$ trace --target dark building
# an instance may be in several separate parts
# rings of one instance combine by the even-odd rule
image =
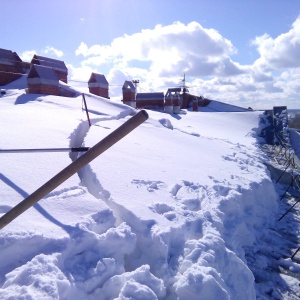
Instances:
[[[59,82],[59,80],[56,73],[53,68],[51,68],[32,64],[31,68],[27,77],[28,91],[29,94],[37,94],[56,95],[56,96],[60,95]]]
[[[109,98],[109,86],[108,82],[103,74],[93,73],[92,73],[88,82],[89,92],[96,95],[110,99]]]
[[[132,106],[130,107],[136,108],[136,88],[132,81],[125,81],[122,88],[123,97],[122,102],[127,105]]]
[[[153,108],[151,107],[160,108],[164,109],[164,93],[162,92],[155,92],[151,93],[137,93],[136,96],[136,108]]]
[[[5,85],[21,77],[24,72],[23,67],[23,63],[22,61],[16,52],[12,52],[11,50],[1,49],[0,47],[0,85]]]
[[[41,56],[35,54],[32,59],[31,61],[31,65],[32,64],[38,65],[46,67],[51,68],[54,70],[57,75],[58,79],[66,83],[67,83],[68,70],[64,62],[63,61],[45,57]]]

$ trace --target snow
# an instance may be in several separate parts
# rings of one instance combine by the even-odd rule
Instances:
[[[207,105],[203,107],[199,107],[198,110],[204,112],[244,112],[248,110],[249,109],[247,109],[229,104],[214,100],[210,100],[210,103]]]
[[[0,299],[225,299],[266,299],[273,289],[272,299],[287,295],[274,288],[280,282],[279,287],[292,290],[294,295],[300,295],[299,279],[285,274],[272,277],[265,272],[268,266],[279,266],[299,274],[300,266],[290,259],[279,255],[276,262],[270,258],[267,246],[271,244],[270,228],[277,228],[276,221],[284,203],[278,201],[280,190],[273,182],[265,165],[268,158],[261,148],[259,134],[261,130],[260,111],[204,113],[188,111],[184,114],[174,115],[148,110],[149,119],[123,139],[105,152],[0,231]],[[112,132],[137,112],[133,108],[89,94],[85,94],[92,125],[88,125],[80,94],[75,98],[24,94],[20,80],[12,85],[2,87],[7,92],[0,99],[0,149],[91,147]],[[0,153],[0,185],[1,195],[0,214],[3,215],[77,158],[81,153],[36,153]],[[286,241],[274,236],[273,240],[283,248]]]

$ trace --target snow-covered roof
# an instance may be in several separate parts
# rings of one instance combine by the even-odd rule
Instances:
[[[38,65],[32,65],[27,77],[27,80],[28,84],[43,84],[54,85],[58,85],[59,81],[57,75],[53,69],[51,68]]]
[[[164,93],[162,92],[155,92],[153,93],[137,93],[136,98],[136,100],[159,100],[163,101],[164,99]]]
[[[178,97],[181,91],[181,88],[169,88],[165,96],[166,99],[172,99],[175,95],[177,98],[177,95]]]
[[[32,59],[31,63],[34,64],[53,68],[53,69],[67,73],[68,73],[68,70],[64,62],[64,61],[54,59],[37,55],[35,54]]]
[[[174,92],[181,92],[181,88],[180,87],[178,88],[169,88],[167,92],[171,92],[169,93]]]
[[[102,74],[96,73],[93,72],[90,77],[89,81],[88,82],[88,86],[91,87],[97,87],[108,88],[109,85],[107,79],[106,81],[106,77]]]
[[[208,112],[244,112],[249,111],[249,109],[221,102],[214,100],[208,100],[210,101],[208,105],[203,107],[199,107],[198,109],[199,111]]]
[[[16,65],[22,62],[22,61],[16,52],[12,52],[11,50],[8,50],[0,48],[0,64],[11,65]]]
[[[125,81],[122,88],[123,91],[127,89],[128,90],[135,92],[136,89],[132,81]]]

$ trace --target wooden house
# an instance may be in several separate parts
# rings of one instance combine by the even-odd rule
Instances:
[[[58,79],[66,83],[67,83],[68,70],[64,62],[63,61],[45,57],[41,56],[35,54],[32,59],[31,61],[31,65],[32,64],[38,65],[46,67],[51,68],[54,70],[57,75]]]
[[[154,92],[152,93],[137,93],[136,96],[136,108],[159,108],[163,109],[164,107],[164,93],[162,92]]]
[[[39,94],[56,95],[60,95],[59,80],[56,73],[53,68],[51,68],[43,66],[33,64],[31,67],[27,77],[28,91],[29,94]]]
[[[92,73],[88,82],[89,92],[96,95],[110,99],[109,98],[109,85],[104,75],[96,73]]]
[[[24,71],[23,70],[23,63],[19,56],[18,56],[16,52],[12,52],[11,50],[1,49],[0,47],[0,85],[5,85],[21,77]]]
[[[132,106],[130,107],[136,108],[136,88],[132,81],[125,81],[122,88],[123,97],[122,102],[127,105]]]

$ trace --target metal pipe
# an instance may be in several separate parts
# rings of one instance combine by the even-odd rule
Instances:
[[[8,224],[28,209],[69,178],[94,159],[128,134],[141,124],[148,119],[148,113],[144,110],[142,110],[132,117],[119,127],[106,137],[91,148],[85,153],[57,174],[47,182],[26,198],[14,207],[4,215],[0,219],[0,229],[4,228]]]
[[[70,148],[47,148],[25,149],[0,149],[0,154],[3,153],[23,153],[42,152],[85,152],[89,150],[91,148],[87,147],[74,147]]]

